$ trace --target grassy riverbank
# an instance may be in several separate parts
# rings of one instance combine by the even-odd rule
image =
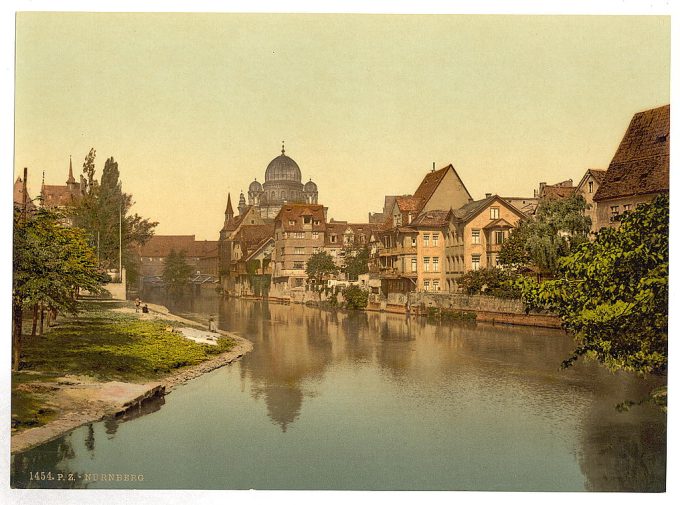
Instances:
[[[200,344],[186,338],[177,331],[177,327],[187,327],[187,323],[165,318],[160,314],[135,313],[130,302],[83,302],[79,316],[61,318],[50,331],[41,336],[24,335],[20,371],[12,374],[12,424],[16,430],[43,425],[56,417],[63,406],[54,401],[60,388],[80,381],[95,382],[118,381],[132,383],[140,383],[161,379],[186,368],[201,363],[233,348],[237,342],[223,335],[217,339],[217,345]]]

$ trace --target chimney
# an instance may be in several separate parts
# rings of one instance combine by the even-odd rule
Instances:
[[[485,198],[490,198],[492,195],[492,193],[486,193],[485,196],[486,194]]]
[[[436,171],[435,170],[435,163],[433,160],[432,167],[432,172]]]

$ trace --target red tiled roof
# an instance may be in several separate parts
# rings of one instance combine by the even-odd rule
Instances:
[[[274,224],[264,224],[262,225],[244,225],[239,231],[233,240],[240,242],[244,257],[251,252],[269,238],[273,238],[274,234]]]
[[[217,257],[218,253],[218,241],[212,241],[204,240],[202,241],[195,241],[191,244],[190,248],[187,252],[187,256],[190,257],[206,258],[211,257]]]
[[[602,183],[606,175],[607,170],[603,169],[589,169],[588,172],[598,184]]]
[[[140,248],[140,256],[147,257],[167,257],[172,250],[176,252],[185,251],[186,254],[193,250],[193,245],[195,241],[195,235],[153,235],[149,241]]]
[[[633,117],[625,134],[593,199],[597,201],[641,194],[651,194],[669,191],[670,111],[670,104],[665,106],[637,113]]]
[[[23,206],[23,181],[20,176],[14,183],[13,192],[13,199],[14,205]],[[31,201],[30,194],[27,193],[26,198],[26,210],[35,210],[36,208],[35,204]]]
[[[421,207],[421,198],[414,196],[397,196],[395,200],[398,207],[400,211],[405,212],[414,212],[418,211]]]
[[[425,176],[413,196],[417,198],[422,202],[423,207],[432,196],[448,170],[453,165],[449,165],[441,169],[429,173]]]
[[[310,216],[312,221],[312,231],[325,231],[326,224],[323,205],[317,204],[285,204],[280,210],[274,222],[280,223],[284,231],[304,231],[309,228],[303,228],[303,216]],[[318,225],[313,223],[318,221]]]
[[[66,206],[72,203],[77,197],[69,190],[68,186],[50,185],[43,185],[41,194],[42,198],[43,206],[50,208]]]
[[[546,199],[560,199],[567,198],[571,196],[575,193],[576,187],[550,185],[552,186],[545,186],[543,189],[541,198]]]

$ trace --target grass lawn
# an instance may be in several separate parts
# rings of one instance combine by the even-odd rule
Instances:
[[[168,320],[142,320],[135,314],[116,312],[110,309],[132,305],[124,302],[83,302],[78,316],[62,317],[50,331],[41,336],[23,335],[20,371],[12,374],[12,410],[13,426],[20,429],[45,424],[57,414],[45,404],[50,397],[50,389],[45,383],[54,382],[56,377],[67,375],[89,376],[102,381],[146,382],[159,379],[182,367],[197,364],[232,348],[236,344],[231,338],[219,337],[216,345],[195,343],[172,329],[186,324]]]
[[[101,380],[118,380],[132,382],[141,382],[151,379],[157,379],[181,367],[197,364],[232,348],[236,342],[226,337],[218,338],[218,344],[214,346],[196,343],[169,329],[187,325],[167,320],[141,320],[136,315],[115,312],[110,309],[124,304],[85,302],[78,316],[63,319],[45,335],[33,337],[24,336],[21,363],[21,370],[92,376]]]

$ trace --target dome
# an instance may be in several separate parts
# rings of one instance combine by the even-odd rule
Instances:
[[[304,186],[304,191],[309,193],[314,192],[318,192],[318,189],[316,184],[310,179]]]
[[[250,183],[248,192],[250,193],[258,193],[262,192],[262,185],[256,180]]]
[[[265,173],[265,181],[294,181],[300,183],[301,181],[301,170],[294,160],[284,154],[282,154],[270,161]]]

